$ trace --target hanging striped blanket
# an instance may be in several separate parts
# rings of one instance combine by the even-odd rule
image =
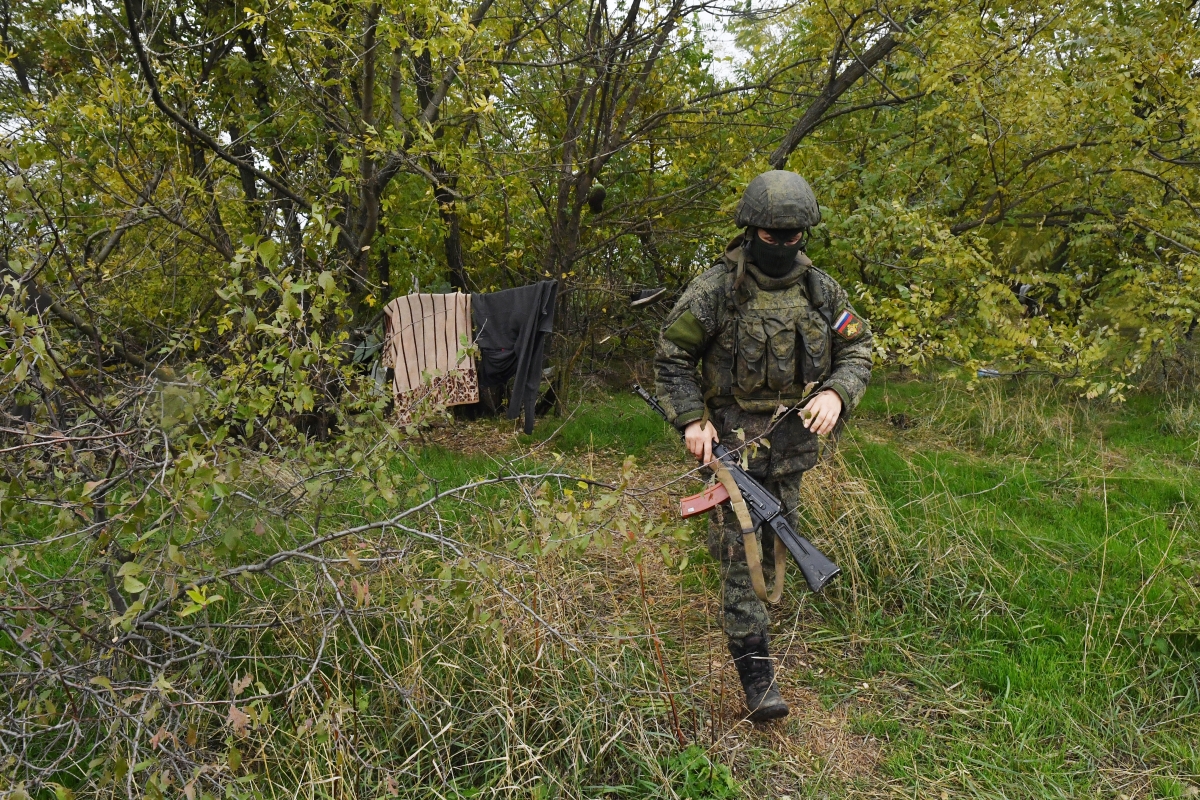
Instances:
[[[384,309],[385,337],[381,358],[383,366],[394,369],[393,391],[398,422],[404,425],[411,424],[415,413],[435,408],[479,402],[479,390],[474,359],[465,351],[472,338],[470,295],[462,293],[446,294],[413,294],[392,300]]]

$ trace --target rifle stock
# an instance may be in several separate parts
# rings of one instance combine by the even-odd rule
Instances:
[[[798,534],[787,519],[782,503],[755,479],[742,469],[736,457],[722,444],[718,443],[713,446],[713,457],[721,460],[732,475],[745,500],[756,528],[767,525],[784,544],[799,567],[810,589],[818,593],[841,572],[840,568],[807,540]],[[633,384],[634,391],[666,421],[667,414],[654,397],[638,384]]]

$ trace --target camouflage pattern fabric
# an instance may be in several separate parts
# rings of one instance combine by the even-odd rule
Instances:
[[[671,422],[681,429],[708,413],[723,443],[742,452],[745,468],[782,501],[793,525],[799,530],[797,510],[802,473],[816,464],[820,443],[795,412],[777,420],[769,410],[777,400],[799,398],[810,385],[838,392],[843,404],[842,420],[848,417],[863,397],[872,365],[872,336],[868,325],[854,311],[843,288],[830,276],[814,267],[802,253],[792,274],[778,279],[763,275],[748,262],[739,236],[717,264],[691,282],[667,319],[656,352],[656,392]],[[769,619],[765,605],[752,590],[740,529],[732,511],[721,506],[710,512],[709,549],[722,565],[723,593],[723,630],[733,641],[768,633]],[[769,586],[774,580],[774,535],[760,533],[764,578]]]
[[[767,636],[769,629],[769,618],[765,604],[757,596],[752,587],[740,528],[734,514],[722,505],[710,511],[708,545],[710,554],[720,561],[723,587],[722,594],[722,627],[728,638],[740,641],[750,636],[758,635]],[[786,508],[789,521],[799,531],[797,510],[802,473],[796,473],[780,479],[770,479],[763,481],[765,487],[779,498]],[[773,584],[775,573],[773,532],[759,532],[764,579],[769,587]]]
[[[738,236],[715,266],[693,279],[668,317],[656,351],[656,392],[671,421],[680,429],[703,416],[707,396],[711,409],[736,402],[755,411],[797,397],[810,382],[837,392],[843,401],[843,419],[851,413],[865,393],[872,361],[872,336],[868,326],[852,309],[846,291],[829,275],[811,266],[802,271],[803,280],[774,282],[747,265],[741,288],[735,287],[737,272],[735,264],[742,241]],[[785,340],[779,329],[780,320],[794,323],[793,358],[797,366],[794,385],[776,393],[773,387],[778,384],[778,364],[788,364],[786,359],[771,361],[778,354],[774,347]],[[746,344],[759,345],[746,337],[761,336],[760,350],[766,353],[764,367],[745,369]],[[752,307],[748,325],[739,325],[736,308],[743,293]],[[832,327],[848,311],[858,325],[843,325],[842,333]],[[744,401],[754,397],[764,404],[760,409]],[[810,294],[819,294],[820,305],[813,304]],[[848,327],[855,335],[847,339]],[[812,450],[816,444],[802,445]]]
[[[821,215],[815,194],[803,177],[790,171],[772,170],[761,174],[751,181],[735,209],[735,224],[740,228],[751,227],[774,229],[810,229],[820,223]]]
[[[815,467],[819,456],[820,439],[803,426],[803,417],[796,412],[775,420],[772,415],[750,412],[734,405],[713,410],[710,419],[723,443],[731,450],[737,451],[747,472],[760,480],[783,479]]]

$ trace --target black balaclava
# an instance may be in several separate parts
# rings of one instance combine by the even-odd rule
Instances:
[[[796,255],[803,249],[806,242],[804,236],[796,244],[768,244],[759,237],[757,229],[750,228],[747,233],[750,243],[750,254],[755,265],[765,274],[774,278],[784,277],[793,269]],[[794,230],[768,230],[777,241],[787,241],[800,231]]]

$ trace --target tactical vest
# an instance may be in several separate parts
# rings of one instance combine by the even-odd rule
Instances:
[[[717,333],[702,362],[702,374],[708,404],[715,408],[735,402],[745,410],[757,413],[771,413],[781,405],[792,406],[828,377],[831,371],[832,343],[831,309],[826,309],[827,302],[813,267],[797,282],[784,288],[765,289],[745,270],[739,259],[726,258],[725,309],[718,321]]]

